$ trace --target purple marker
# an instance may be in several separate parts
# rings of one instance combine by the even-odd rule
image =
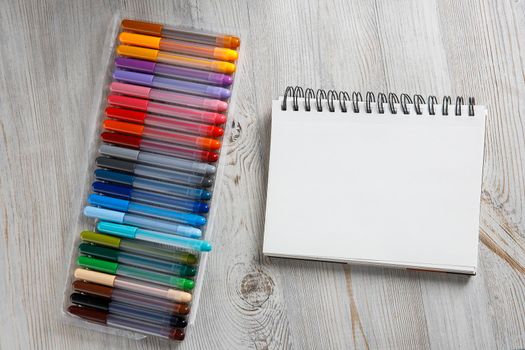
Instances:
[[[186,81],[167,78],[163,77],[159,77],[152,74],[148,74],[118,69],[116,69],[113,74],[114,79],[128,83],[148,86],[149,87],[154,87],[174,91],[198,95],[220,99],[226,99],[230,97],[230,90],[222,87],[214,86]]]
[[[131,70],[146,73],[158,75],[163,75],[175,78],[183,79],[208,84],[212,84],[226,86],[233,84],[233,78],[229,75],[204,71],[196,69],[187,68],[158,63],[142,60],[123,57],[117,57],[115,60],[115,64],[118,68]]]

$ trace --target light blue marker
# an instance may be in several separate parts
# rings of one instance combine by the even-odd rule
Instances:
[[[203,252],[211,251],[212,247],[207,241],[188,238],[177,236],[151,230],[141,229],[137,227],[112,223],[103,221],[102,221],[97,224],[97,230],[100,232],[124,238],[128,238],[162,244]]]
[[[202,216],[189,213],[184,213],[172,210],[149,205],[145,205],[131,201],[95,194],[91,194],[88,198],[88,203],[94,206],[98,206],[119,211],[150,216],[162,219],[165,219],[193,226],[202,226],[206,224],[206,219]]]
[[[122,224],[127,224],[145,228],[151,229],[192,238],[200,238],[202,235],[202,231],[197,228],[163,220],[150,218],[132,214],[90,206],[86,206],[84,209],[84,214],[85,216]]]

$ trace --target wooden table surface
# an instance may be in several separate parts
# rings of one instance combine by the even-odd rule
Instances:
[[[525,1],[272,1],[86,1],[0,0],[0,349],[154,349],[170,347],[184,349],[349,349],[356,348],[513,349],[525,347],[525,84]],[[71,212],[78,204],[86,169],[85,156],[92,126],[89,113],[94,97],[106,32],[113,15],[119,11],[124,15],[243,35],[243,70],[238,74],[234,113],[230,117],[233,134],[227,139],[224,186],[214,250],[210,256],[197,323],[180,346],[153,339],[140,342],[72,327],[63,322],[60,311],[69,238],[79,232],[69,232]],[[288,84],[352,91],[382,91],[473,96],[488,108],[480,230],[479,273],[474,277],[264,258],[262,252],[271,99],[280,95]]]

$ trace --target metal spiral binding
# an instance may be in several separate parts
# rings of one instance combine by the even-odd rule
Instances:
[[[287,99],[292,98],[292,108],[295,112],[299,110],[299,98],[304,98],[304,109],[309,112],[311,109],[311,99],[315,99],[315,107],[318,112],[323,112],[323,100],[327,100],[327,104],[329,112],[336,112],[336,107],[335,102],[339,101],[339,108],[341,112],[346,113],[350,111],[347,106],[347,102],[351,102],[351,110],[355,113],[360,113],[359,103],[364,101],[360,92],[352,92],[351,95],[345,91],[338,92],[334,90],[327,90],[319,89],[315,92],[310,88],[304,89],[298,86],[294,87],[288,86],[285,91],[281,106],[281,110],[287,110]],[[384,114],[385,104],[387,104],[391,114],[398,114],[398,110],[395,105],[399,105],[402,114],[409,114],[409,105],[413,104],[417,115],[423,114],[422,105],[426,104],[429,115],[435,115],[435,107],[438,103],[436,96],[431,95],[427,97],[426,101],[422,95],[418,94],[411,96],[405,93],[398,95],[394,93],[390,93],[386,94],[381,92],[377,94],[377,99],[374,93],[368,91],[364,99],[365,105],[365,113],[372,113],[372,103],[377,103],[377,113]],[[452,103],[451,96],[444,96],[442,100],[442,115],[449,115],[449,107]],[[457,116],[461,116],[464,98],[457,95],[454,114]],[[474,97],[468,97],[468,116],[474,116],[474,111],[475,101]]]

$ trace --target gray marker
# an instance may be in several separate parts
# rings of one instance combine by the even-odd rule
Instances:
[[[208,175],[214,174],[216,171],[216,167],[209,164],[162,155],[154,153],[130,149],[109,145],[102,145],[99,150],[101,154],[113,157],[155,165],[199,174]]]

